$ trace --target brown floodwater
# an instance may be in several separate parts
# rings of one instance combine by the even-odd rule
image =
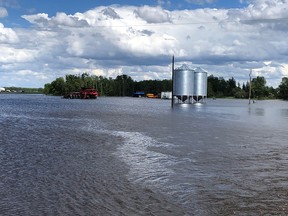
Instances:
[[[146,215],[285,215],[288,211],[287,195],[288,191],[288,150],[287,145],[288,103],[283,101],[257,101],[249,106],[247,100],[209,100],[203,105],[177,105],[171,109],[169,100],[134,98],[100,97],[95,100],[68,100],[57,97],[34,95],[0,94],[0,215]]]

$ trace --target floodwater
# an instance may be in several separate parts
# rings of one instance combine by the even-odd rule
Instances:
[[[273,100],[256,102],[249,105],[247,100],[209,100],[203,105],[176,105],[171,110],[171,101],[158,99],[103,97],[93,100],[72,100],[40,95],[0,94],[0,215],[6,216],[71,215],[192,215],[286,215],[288,211],[288,143],[288,102]]]

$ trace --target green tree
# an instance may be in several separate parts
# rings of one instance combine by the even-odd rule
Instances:
[[[134,82],[130,76],[124,74],[122,75],[118,75],[115,80],[114,85],[116,92],[115,92],[117,96],[132,96],[134,89]]]
[[[268,96],[268,91],[266,85],[266,81],[264,77],[260,77],[258,76],[255,78],[253,78],[251,83],[252,89],[252,97],[259,99],[264,98]]]
[[[74,75],[66,75],[65,80],[66,80],[65,87],[66,87],[65,89],[65,93],[74,92],[78,92],[82,85],[82,82],[80,76]]]
[[[52,88],[50,83],[48,83],[44,85],[44,92],[43,90],[44,94],[46,94],[47,95],[52,94],[51,89]]]
[[[242,89],[238,87],[237,87],[233,89],[233,94],[235,98],[246,98],[246,92]]]
[[[216,97],[218,94],[218,87],[217,87],[219,83],[219,81],[218,77],[213,77],[215,76],[212,75],[208,76],[207,80],[208,90],[207,95],[208,93],[208,97]]]
[[[53,95],[63,95],[65,91],[65,83],[64,78],[60,77],[58,78],[54,81],[52,82],[50,86],[51,88],[50,90]]]
[[[278,92],[279,98],[286,100],[288,100],[288,77],[283,77],[281,82],[278,88]]]
[[[235,90],[237,88],[235,79],[233,77],[229,79],[228,80],[226,83],[227,84],[226,93],[225,95],[228,96],[234,96]]]

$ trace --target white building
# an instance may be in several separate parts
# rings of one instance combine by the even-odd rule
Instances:
[[[1,87],[0,88],[0,92],[3,92],[1,91],[5,92],[5,88]]]
[[[161,99],[172,99],[172,92],[161,92]]]

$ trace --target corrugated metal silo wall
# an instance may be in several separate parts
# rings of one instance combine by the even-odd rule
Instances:
[[[176,69],[174,70],[173,89],[173,95],[178,96],[193,96],[194,88],[194,72],[193,70],[185,69]]]
[[[194,75],[194,96],[200,96],[207,97],[207,73],[205,72],[195,72]]]

